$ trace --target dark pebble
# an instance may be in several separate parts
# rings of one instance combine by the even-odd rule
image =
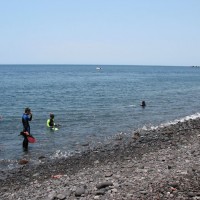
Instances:
[[[107,182],[103,182],[96,185],[96,188],[99,189],[104,188],[110,186],[114,185],[113,184],[112,182],[106,181]]]

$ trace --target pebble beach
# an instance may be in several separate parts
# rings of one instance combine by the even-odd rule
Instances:
[[[5,200],[52,200],[63,199],[72,200],[76,199],[83,200],[90,200],[94,199],[107,200],[143,200],[174,199],[178,200],[191,199],[195,200],[200,199],[200,128],[200,119],[198,118],[155,129],[135,131],[129,136],[122,133],[115,138],[110,142],[92,149],[89,149],[81,153],[67,158],[63,158],[52,160],[42,157],[38,158],[41,164],[33,165],[27,160],[20,160],[21,164],[19,168],[6,171],[0,171],[0,199]]]

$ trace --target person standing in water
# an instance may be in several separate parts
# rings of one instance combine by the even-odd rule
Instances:
[[[32,115],[31,110],[30,108],[26,108],[24,114],[22,116],[23,132],[21,132],[21,133],[24,138],[23,142],[23,146],[24,150],[28,150],[28,141],[27,136],[30,135],[30,128],[29,121],[33,120],[32,119]]]

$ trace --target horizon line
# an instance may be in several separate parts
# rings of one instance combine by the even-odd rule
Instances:
[[[160,66],[175,67],[179,67],[177,66],[184,67],[197,67],[195,66],[200,67],[197,65],[169,65],[153,64],[148,64],[150,65],[146,64],[59,64],[53,63],[55,64],[51,64],[45,63],[47,64],[42,63],[44,64],[34,64],[29,63],[25,64],[0,64],[1,65],[70,65],[79,66],[83,65],[90,66]]]

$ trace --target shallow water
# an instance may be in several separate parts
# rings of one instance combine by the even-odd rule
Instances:
[[[2,118],[0,120],[0,168],[15,166],[15,161],[25,156],[34,161],[41,155],[52,157],[67,155],[75,151],[81,151],[84,147],[80,144],[88,144],[95,147],[96,142],[107,140],[110,137],[121,132],[129,134],[138,128],[156,126],[165,123],[183,118],[187,116],[195,117],[199,115],[200,84],[200,69],[189,67],[145,66],[101,66],[102,70],[96,70],[97,66],[73,65],[1,65],[0,68],[0,114]],[[38,142],[29,145],[29,152],[25,154],[22,150],[22,137],[18,136],[22,128],[21,121],[21,117],[25,107],[31,107],[33,114],[33,121],[30,123],[31,127],[31,132],[36,138]],[[46,121],[51,111],[55,114],[55,121],[62,125],[58,131],[50,131],[46,126]],[[147,105],[144,109],[140,106],[141,100],[145,100]]]

